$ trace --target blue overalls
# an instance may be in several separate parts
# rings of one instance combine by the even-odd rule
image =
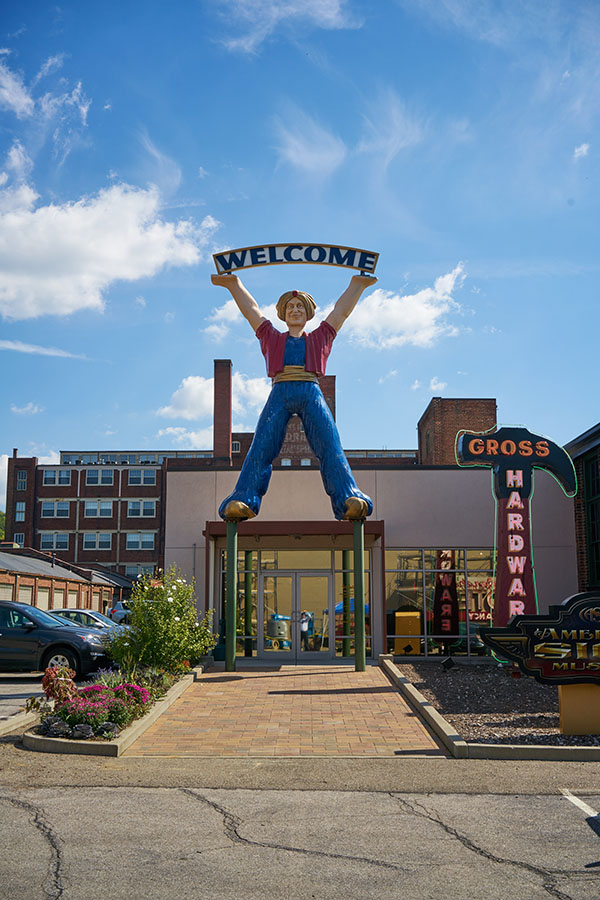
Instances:
[[[331,500],[335,519],[344,520],[346,512],[345,501],[352,496],[366,500],[369,516],[373,508],[371,499],[359,490],[342,448],[336,424],[318,383],[309,381],[283,381],[274,385],[258,421],[253,441],[242,467],[234,492],[222,501],[218,514],[224,519],[224,511],[231,500],[242,501],[257,515],[271,478],[273,460],[280,452],[285,437],[288,421],[296,413],[301,419],[308,442],[319,461],[324,487]],[[287,336],[284,359],[284,366],[305,366],[305,339]]]

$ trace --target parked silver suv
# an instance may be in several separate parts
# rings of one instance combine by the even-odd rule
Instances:
[[[116,601],[108,611],[109,618],[117,624],[128,624],[130,610],[128,604],[124,601]]]

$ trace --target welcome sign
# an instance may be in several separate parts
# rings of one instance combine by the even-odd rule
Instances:
[[[369,251],[349,247],[318,244],[278,244],[241,248],[212,254],[218,274],[224,274],[243,269],[260,266],[284,264],[313,264],[328,265],[360,270],[363,274],[374,274],[380,254]]]

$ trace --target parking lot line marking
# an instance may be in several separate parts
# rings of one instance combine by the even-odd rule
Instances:
[[[599,813],[582,800],[576,796],[570,791],[567,789],[560,789],[563,796],[584,812],[588,817],[598,817]]]

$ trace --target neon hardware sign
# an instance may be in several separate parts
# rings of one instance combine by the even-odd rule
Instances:
[[[484,433],[462,431],[457,434],[455,455],[459,466],[470,467],[489,467],[492,471],[492,489],[496,503],[496,542],[495,585],[492,618],[494,627],[503,627],[514,615],[536,615],[538,606],[532,553],[530,504],[534,485],[534,468],[543,469],[552,475],[569,498],[577,493],[577,480],[572,460],[563,448],[546,438],[532,433],[522,426],[504,426]]]

